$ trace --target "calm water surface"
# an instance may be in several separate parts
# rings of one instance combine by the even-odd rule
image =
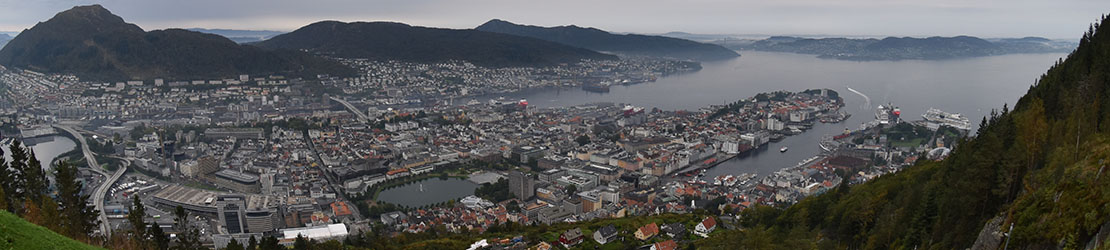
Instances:
[[[389,203],[411,207],[419,207],[457,199],[472,195],[478,185],[462,179],[451,178],[444,180],[437,178],[431,178],[425,180],[383,191],[378,196],[378,200]]]

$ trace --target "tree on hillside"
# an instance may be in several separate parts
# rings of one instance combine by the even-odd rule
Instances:
[[[43,201],[43,197],[47,197],[49,182],[43,169],[41,163],[34,154],[33,150],[29,149],[27,151],[27,159],[26,168],[24,169],[21,177],[24,178],[26,192],[24,193],[25,197],[41,207]]]
[[[286,249],[283,246],[279,245],[279,242],[276,237],[271,235],[272,236],[264,236],[259,245],[259,250],[282,250]]]
[[[145,219],[145,209],[138,196],[133,196],[133,204],[130,206],[127,218],[132,227],[131,236],[131,241],[134,246],[141,249],[146,249],[148,245],[146,241],[147,237],[147,233]]]
[[[235,239],[233,237],[224,249],[227,250],[244,250],[244,247]]]
[[[251,235],[249,239],[245,249],[248,250],[257,250],[258,248],[258,240],[256,239],[254,235]]]
[[[147,233],[149,234],[152,246],[158,250],[168,250],[169,248],[170,239],[168,237],[157,222],[153,222],[153,224],[149,228]]]
[[[25,184],[26,177],[24,175],[25,170],[27,167],[27,153],[19,140],[15,140],[9,147],[9,153],[12,159],[9,165],[11,170],[10,174],[11,186],[7,191],[8,191],[9,210],[18,215],[22,214],[22,205],[26,198],[25,194],[27,190]]]
[[[0,209],[6,210],[15,214],[14,207],[11,203],[12,197],[15,193],[14,186],[15,179],[10,170],[8,162],[4,159],[0,159]]]
[[[184,208],[180,205],[175,208],[174,213],[175,228],[179,231],[176,243],[173,249],[180,250],[191,250],[206,249],[201,244],[199,239],[200,233],[198,229],[190,227],[188,224],[188,215]]]
[[[98,212],[85,201],[89,201],[89,195],[82,195],[83,184],[78,178],[78,170],[76,166],[68,162],[63,161],[55,166],[55,172],[54,172],[57,194],[57,198],[60,204],[60,214],[65,220],[60,221],[62,230],[61,233],[72,238],[79,239],[85,239],[89,237],[91,232],[96,229],[98,222]]]
[[[293,247],[294,250],[308,250],[312,249],[309,240],[299,233],[295,240]]]

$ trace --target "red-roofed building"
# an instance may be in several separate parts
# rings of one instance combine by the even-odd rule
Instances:
[[[708,234],[715,230],[717,223],[715,219],[711,216],[709,216],[700,223],[695,227],[695,234],[704,237],[708,237]]]
[[[635,237],[640,240],[645,240],[649,239],[653,237],[659,233],[659,229],[657,223],[651,223],[639,228],[634,234]]]
[[[337,201],[339,202],[334,202],[330,205],[332,209],[335,216],[348,216],[353,214],[346,203],[342,201]]]
[[[668,241],[659,242],[652,245],[651,250],[674,250],[678,248],[678,247],[677,243],[673,240],[666,240]]]

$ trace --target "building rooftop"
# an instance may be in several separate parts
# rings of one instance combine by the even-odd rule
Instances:
[[[154,193],[154,197],[177,203],[205,207],[215,208],[215,202],[220,195],[226,195],[226,193],[220,193],[199,189],[187,187],[180,185],[172,185]],[[247,209],[265,209],[275,207],[277,200],[270,196],[245,194]]]
[[[213,173],[218,177],[227,179],[244,184],[254,184],[258,182],[259,178],[257,175],[236,171],[229,169],[224,169]]]
[[[312,239],[326,239],[330,238],[343,237],[348,235],[347,225],[339,223],[340,224],[333,224],[310,227],[294,228],[281,230],[283,236],[282,240],[296,239],[298,235],[302,235],[307,238]]]

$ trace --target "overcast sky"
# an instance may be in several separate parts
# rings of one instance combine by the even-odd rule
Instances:
[[[739,0],[686,0],[666,1],[644,0],[449,0],[133,0],[0,0],[0,31],[20,31],[76,5],[99,3],[126,20],[149,30],[155,29],[200,27],[209,28],[291,30],[321,20],[360,21],[396,21],[422,26],[454,28],[472,28],[490,19],[497,18],[519,23],[548,26],[573,24],[600,28],[608,31],[639,33],[661,33],[673,31],[722,34],[794,34],[872,36],[939,36],[966,35],[985,37],[1007,37],[1038,36],[1070,39],[1079,38],[1088,25],[1110,10],[1110,0]]]

